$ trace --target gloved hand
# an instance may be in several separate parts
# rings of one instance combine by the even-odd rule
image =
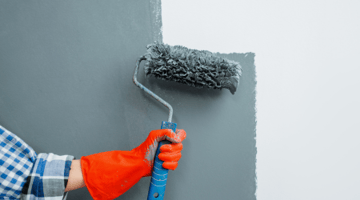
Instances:
[[[177,161],[181,158],[182,142],[186,137],[186,131],[179,129],[175,133],[170,129],[161,129],[152,131],[144,142],[137,147],[130,151],[120,151],[118,150],[100,153],[81,157],[81,165],[84,182],[92,197],[96,200],[111,200],[121,195],[129,189],[143,177],[150,176],[152,171],[156,150],[160,141],[165,140],[173,142],[170,144],[163,145],[160,149],[159,159],[164,161],[163,166],[164,168],[174,170],[178,165]]]

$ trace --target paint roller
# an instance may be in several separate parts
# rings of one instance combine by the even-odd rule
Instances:
[[[241,67],[239,63],[216,55],[208,51],[191,49],[179,45],[173,46],[156,42],[147,46],[147,53],[140,57],[136,64],[133,80],[136,86],[137,86],[164,105],[169,109],[169,116],[167,121],[163,121],[161,125],[161,129],[172,129],[175,133],[177,124],[172,122],[173,109],[171,105],[144,86],[137,81],[137,75],[140,63],[144,61],[146,62],[144,66],[146,76],[152,76],[164,80],[177,82],[198,88],[227,89],[233,94],[235,93],[240,81],[241,71]],[[163,162],[157,157],[160,152],[160,147],[164,144],[170,143],[167,140],[160,142],[155,157],[150,186],[147,199],[150,200],[163,200],[165,191],[168,173],[168,170],[163,168],[162,165]]]

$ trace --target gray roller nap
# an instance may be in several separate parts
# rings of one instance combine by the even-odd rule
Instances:
[[[225,88],[229,89],[232,94],[234,94],[238,86],[241,74],[241,68],[240,63],[217,56],[209,51],[189,49],[182,46],[172,46],[161,43],[155,43],[147,46],[147,52],[144,56],[146,60],[145,69],[145,75],[152,75],[157,78],[164,80],[176,81],[182,83],[198,88],[209,87],[207,88],[220,89]]]

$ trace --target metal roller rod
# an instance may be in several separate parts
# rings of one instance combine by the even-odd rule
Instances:
[[[169,109],[169,113],[168,122],[171,122],[172,120],[173,110],[172,106],[160,97],[154,93],[137,81],[137,75],[139,67],[140,64],[142,60],[146,60],[147,59],[143,56],[138,60],[137,60],[135,69],[133,79],[134,84],[151,96],[160,102],[164,105]]]

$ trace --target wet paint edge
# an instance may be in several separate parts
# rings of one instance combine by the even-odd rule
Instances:
[[[255,54],[253,54],[253,58],[254,78],[255,87],[254,88],[254,101],[255,123],[254,133],[255,147],[255,182],[255,191],[254,196],[255,194],[255,199],[257,199],[258,182],[257,179],[257,69],[255,63]]]
[[[155,41],[159,42],[163,42],[163,36],[162,32],[163,28],[162,23],[162,13],[161,4],[161,0],[150,0],[150,5],[152,13],[151,18],[151,22],[153,33],[153,38],[152,38],[155,43]]]

